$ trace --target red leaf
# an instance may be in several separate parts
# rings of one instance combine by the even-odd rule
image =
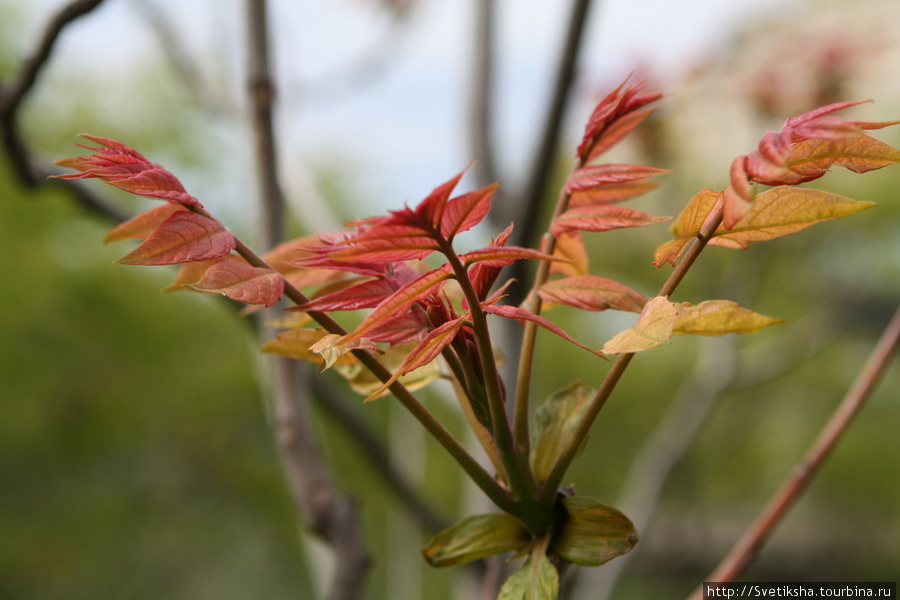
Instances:
[[[218,293],[240,302],[270,306],[276,302],[282,297],[284,288],[284,281],[280,274],[270,269],[254,267],[235,257],[226,256],[208,268],[200,281],[188,286],[194,290],[207,293]]]
[[[602,356],[600,352],[594,350],[582,344],[573,338],[560,328],[546,319],[520,308],[508,305],[501,305],[482,303],[481,306],[486,313],[495,314],[508,319],[523,321],[530,321],[552,332],[566,340],[598,356]]]
[[[440,231],[445,208],[450,195],[464,174],[468,171],[469,167],[467,168],[451,179],[434,189],[431,194],[422,201],[417,206],[415,210],[415,214],[422,218],[436,230]]]
[[[577,230],[598,232],[631,227],[641,227],[669,220],[669,217],[652,216],[640,211],[616,205],[590,205],[576,207],[568,210],[551,224],[551,233],[557,237],[563,233]]]
[[[133,251],[116,262],[132,265],[167,265],[206,260],[223,256],[235,248],[234,236],[220,223],[189,211],[176,211],[167,219]]]
[[[438,291],[445,281],[451,277],[452,271],[448,263],[441,267],[425,274],[414,281],[406,285],[384,300],[367,316],[359,326],[350,333],[343,337],[340,343],[344,343],[365,337],[371,332],[379,329],[392,319],[409,310],[413,304],[427,295]]]
[[[469,271],[469,277],[475,289],[479,299],[485,299],[496,281],[502,269],[485,263],[476,263]],[[513,229],[513,225],[511,223],[503,232],[490,242],[489,248],[496,248],[503,247],[508,240]]]
[[[188,210],[180,204],[176,203],[166,203],[141,213],[111,229],[104,237],[104,243],[107,243],[129,239],[142,239],[147,237],[175,212]]]
[[[642,295],[631,288],[613,280],[592,275],[577,275],[546,283],[539,290],[539,295],[544,302],[561,304],[589,311],[600,311],[611,309],[640,313],[647,300]]]
[[[672,172],[664,169],[649,166],[622,164],[603,164],[583,167],[572,173],[565,185],[566,191],[570,193],[589,190],[607,185],[633,182]]]
[[[388,296],[396,292],[399,286],[396,282],[385,279],[377,279],[363,282],[348,288],[324,295],[292,309],[308,312],[313,311],[322,311],[355,310],[375,307]]]
[[[477,250],[460,255],[460,259],[467,266],[477,263],[483,264],[490,267],[504,267],[520,259],[548,260],[553,261],[565,261],[566,259],[560,257],[547,254],[533,249],[514,246],[504,247],[489,247]]]
[[[646,105],[662,97],[661,94],[644,93],[646,86],[642,83],[627,87],[625,82],[603,99],[595,109],[588,121],[584,136],[578,148],[577,153],[584,163],[594,158],[611,147],[637,126],[627,122],[617,126],[617,122],[623,119],[627,119],[629,115]],[[646,116],[635,118],[640,122]]]
[[[460,328],[465,325],[468,314],[451,321],[447,322],[429,332],[427,336],[414,348],[401,365],[385,383],[365,400],[367,402],[378,397],[402,376],[433,361],[441,353],[443,349],[451,343],[456,336]]]
[[[175,176],[159,165],[150,162],[140,154],[126,145],[107,138],[82,134],[80,135],[97,143],[102,147],[81,146],[98,153],[93,155],[64,159],[56,162],[60,165],[78,170],[82,173],[54,176],[63,179],[99,178],[105,182],[137,195],[161,199],[188,205],[201,206],[198,200],[186,192],[183,186]]]
[[[441,235],[451,241],[456,234],[465,231],[478,224],[485,216],[490,208],[490,200],[500,185],[496,183],[484,188],[451,199],[446,206],[440,228]]]
[[[571,194],[568,206],[572,208],[578,206],[592,204],[609,204],[622,202],[656,189],[659,185],[652,181],[642,180],[616,184],[611,184],[582,191],[576,191]]]

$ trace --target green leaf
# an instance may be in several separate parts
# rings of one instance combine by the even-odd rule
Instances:
[[[434,536],[423,550],[424,557],[429,564],[436,567],[455,566],[492,555],[518,550],[530,543],[530,536],[522,525],[513,517],[505,513],[472,516]]]
[[[539,485],[544,483],[577,426],[584,412],[594,395],[594,390],[580,383],[576,382],[557,392],[546,400],[536,411],[536,433],[530,456],[531,468]]]
[[[632,522],[623,514],[615,508],[607,506],[592,498],[580,496],[575,496],[561,500],[568,516],[560,532],[552,540],[550,545],[553,550],[568,561],[585,566],[599,566],[630,551],[638,543],[638,534]]]
[[[559,578],[557,570],[544,554],[540,554],[537,558],[533,553],[523,566],[506,580],[499,593],[498,600],[556,600],[558,596]]]

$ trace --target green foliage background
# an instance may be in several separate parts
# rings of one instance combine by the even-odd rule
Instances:
[[[60,189],[25,190],[16,184],[4,158],[0,167],[0,532],[0,597],[11,600],[186,598],[226,600],[257,597],[310,598],[323,570],[320,551],[298,524],[274,448],[259,373],[258,340],[231,306],[214,297],[159,293],[173,275],[168,269],[134,269],[111,264],[124,250],[100,244],[107,224],[81,211]],[[790,323],[735,342],[741,359],[733,385],[712,409],[705,426],[666,484],[658,514],[645,530],[616,598],[683,598],[701,580],[795,464],[852,381],[900,296],[900,207],[897,169],[862,176],[828,175],[826,189],[880,204],[876,209],[741,253],[710,248],[679,292],[679,301],[723,296]],[[828,464],[748,576],[757,580],[894,580],[900,563],[900,401],[900,375],[895,365]],[[705,342],[679,338],[671,345],[637,358],[599,421],[587,449],[568,477],[581,492],[613,505],[630,464],[692,368]],[[347,434],[316,412],[316,430],[341,488],[360,498],[371,553],[376,557],[369,598],[450,598],[456,572],[428,569],[417,552],[427,536],[408,519]],[[376,426],[397,457],[420,455],[422,460],[404,465],[420,480],[425,495],[450,517],[477,508],[452,462],[388,399],[356,408]],[[649,265],[652,249],[666,237],[662,227],[592,237],[593,271],[653,294],[666,275]],[[114,137],[126,125],[90,110],[88,82],[70,90],[70,110],[45,98],[43,106],[60,108],[49,120],[31,109],[25,130],[51,158],[70,145],[72,133],[86,129]],[[192,122],[190,109],[175,122],[150,118],[126,132],[128,141],[149,155],[156,149],[200,170],[209,163],[201,141],[219,135]],[[604,369],[583,352],[542,335],[536,397],[545,397],[576,379],[597,385]],[[628,317],[578,313],[562,308],[548,315],[596,347],[628,324]],[[185,102],[160,72],[154,98],[160,118]],[[659,214],[676,214],[688,196],[667,192],[647,200]],[[452,407],[429,395],[429,403],[459,431],[462,426]],[[895,117],[900,107],[878,105],[884,119]],[[7,48],[2,61],[4,73],[16,62]],[[675,179],[662,182],[667,189],[692,186]],[[215,210],[206,190],[190,189]],[[200,135],[177,133],[188,122]]]

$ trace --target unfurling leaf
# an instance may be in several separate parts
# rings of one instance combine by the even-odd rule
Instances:
[[[632,522],[623,514],[615,508],[607,506],[592,498],[577,496],[562,499],[566,514],[566,519],[561,530],[551,539],[551,548],[562,557],[573,563],[585,566],[599,566],[632,550],[638,541],[638,534]]]
[[[681,303],[678,307],[678,319],[671,334],[685,334],[715,336],[731,333],[744,334],[753,333],[767,327],[784,322],[784,320],[764,316],[747,309],[742,308],[734,302],[725,300],[708,300],[695,306],[688,303]]]
[[[383,386],[382,381],[358,361],[352,364],[344,365],[339,362],[335,366],[335,370],[346,379],[349,385],[354,392],[364,397],[370,397]],[[415,391],[424,387],[439,378],[442,372],[439,361],[434,360],[415,369],[400,377],[399,381],[410,391]],[[380,354],[379,359],[389,370],[396,371],[404,362],[413,348],[414,344],[406,343],[392,346],[385,349]]]
[[[545,554],[532,554],[521,568],[510,576],[504,583],[498,596],[498,600],[554,600],[558,599],[559,583],[559,576],[556,569]]]
[[[646,86],[642,83],[626,87],[627,81],[605,97],[597,106],[588,120],[583,138],[576,152],[584,164],[605,152],[637,127],[652,111],[639,111],[646,105],[662,97],[662,94],[646,93]]]
[[[618,334],[604,345],[602,352],[606,354],[620,354],[637,352],[654,348],[668,342],[677,319],[677,310],[676,305],[663,296],[657,296],[649,299],[643,309],[636,325]]]
[[[291,329],[280,333],[264,345],[261,352],[274,354],[307,361],[322,365],[325,361],[323,355],[310,349],[315,344],[320,341],[328,335],[326,331],[318,328],[314,329],[301,328],[299,329]],[[353,354],[336,355],[332,364],[341,365],[354,364],[358,362]]]
[[[611,309],[640,313],[647,301],[642,295],[631,288],[613,280],[588,274],[572,276],[546,283],[539,290],[539,294],[543,302],[553,304],[561,304],[589,311],[600,311]]]
[[[423,550],[424,557],[430,565],[437,567],[454,566],[489,556],[518,550],[530,543],[530,536],[521,524],[513,517],[505,513],[491,514],[472,516],[434,536]]]
[[[461,317],[444,323],[431,331],[425,337],[408,355],[389,380],[385,382],[365,400],[369,401],[375,399],[383,393],[396,381],[401,377],[435,360],[445,347],[452,343],[460,328],[467,323],[468,313]]]
[[[323,336],[316,342],[308,348],[308,350],[321,356],[325,360],[321,370],[327,369],[335,365],[342,356],[346,355],[354,350],[364,349],[378,351],[378,346],[370,340],[363,338],[343,342],[341,335],[329,333]]]
[[[240,302],[270,306],[276,302],[282,297],[284,289],[284,281],[280,274],[269,269],[254,267],[234,257],[226,256],[209,267],[201,280],[188,286],[197,291],[208,293],[218,293]]]
[[[728,230],[720,227],[709,244],[730,248],[747,248],[751,243],[770,240],[800,231],[819,222],[850,215],[876,205],[871,202],[861,202],[835,194],[814,189],[779,186],[757,195],[752,203],[748,212]]]
[[[61,179],[71,179],[98,178],[129,193],[188,205],[201,206],[198,200],[186,192],[179,180],[171,173],[159,165],[150,162],[138,152],[122,143],[106,138],[84,134],[79,135],[101,145],[101,147],[81,146],[96,152],[96,154],[59,160],[56,164],[81,171],[82,173],[54,176]]]
[[[111,229],[104,237],[104,243],[107,243],[129,239],[142,239],[147,237],[158,227],[175,212],[188,210],[179,203],[165,203],[143,212]]]
[[[556,236],[572,231],[586,231],[599,232],[632,227],[641,227],[669,220],[669,217],[662,217],[649,215],[641,211],[616,205],[600,204],[602,205],[588,205],[571,208],[565,212],[551,224],[551,233]]]
[[[156,228],[135,250],[116,261],[121,264],[134,265],[168,265],[207,260],[224,256],[235,248],[235,240],[231,232],[218,222],[189,211],[176,211]]]
[[[594,390],[580,383],[575,383],[555,393],[541,404],[535,413],[536,429],[530,456],[531,467],[538,484],[544,483],[561,453],[566,446],[578,424],[586,408],[594,396]]]

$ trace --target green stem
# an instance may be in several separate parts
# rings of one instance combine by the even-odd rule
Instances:
[[[596,419],[633,357],[634,353],[627,353],[619,356],[608,372],[566,446],[555,463],[541,491],[541,501],[548,502],[554,498],[565,474],[587,437]],[[708,219],[681,261],[661,288],[658,296],[671,296],[715,232],[722,220],[722,208],[717,208],[715,213]]]
[[[515,506],[508,491],[495,480],[427,408],[400,382],[396,382],[388,388],[402,404],[449,453],[456,460],[469,476],[499,508],[507,512],[515,512]],[[371,352],[355,349],[354,353],[363,365],[383,382],[389,381],[393,374]],[[243,242],[235,237],[235,251],[251,264],[256,267],[277,271]],[[328,332],[339,335],[346,335],[347,331],[326,313],[319,311],[311,311],[306,313]],[[285,279],[285,296],[298,305],[310,302],[305,295]],[[212,220],[217,220],[204,209],[196,206],[185,205],[186,208]]]
[[[537,325],[532,322],[525,323],[518,367],[513,421],[516,442],[527,451],[530,446],[530,435],[529,426],[531,383],[537,331]],[[540,261],[533,285],[522,307],[533,314],[540,315],[542,304],[538,291],[550,276],[550,261]],[[568,207],[570,194],[562,187],[550,221],[551,224],[562,215]],[[541,249],[548,254],[553,254],[556,244],[556,237],[548,231],[545,235]],[[579,158],[573,168],[572,173],[583,166],[583,160]]]
[[[516,448],[504,402],[504,397],[494,356],[486,316],[480,305],[480,300],[464,266],[449,242],[435,231],[434,239],[438,240],[440,250],[446,257],[453,270],[468,305],[482,369],[495,442],[501,458],[511,489],[516,496],[527,504],[537,497],[538,489],[536,481],[528,465],[527,456]],[[525,520],[531,518],[516,514]]]

